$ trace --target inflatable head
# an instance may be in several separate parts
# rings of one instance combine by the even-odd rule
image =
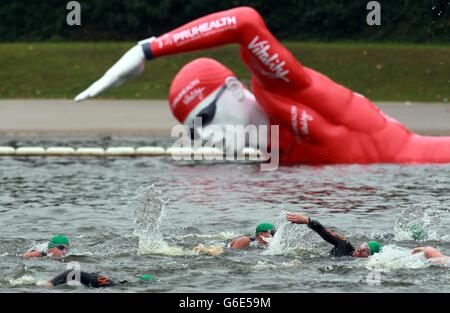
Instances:
[[[170,109],[179,122],[190,128],[191,138],[195,137],[214,144],[222,142],[226,147],[227,154],[240,151],[246,144],[245,136],[239,134],[237,130],[230,130],[230,126],[255,124],[259,125],[267,123],[266,117],[252,93],[237,79],[232,71],[217,61],[207,58],[199,58],[187,64],[178,72],[171,85],[169,97]],[[235,140],[226,141],[229,136],[233,136]]]
[[[180,123],[185,123],[187,117],[195,108],[200,107],[211,94],[218,91],[224,84],[227,78],[236,76],[229,69],[220,63],[212,59],[206,58],[198,58],[185,65],[177,74],[172,82],[169,95],[169,103],[171,111]]]

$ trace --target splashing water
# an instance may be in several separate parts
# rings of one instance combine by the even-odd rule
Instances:
[[[35,250],[43,252],[47,251],[48,243],[46,242],[40,242],[42,243],[37,242],[33,242],[29,248],[26,250],[29,251]]]
[[[430,266],[431,264],[423,255],[423,253],[411,254],[411,250],[407,248],[400,247],[393,245],[387,245],[383,247],[381,252],[369,257],[365,267],[370,270],[376,270],[382,272],[389,272],[390,270],[405,269],[412,269],[425,268]]]
[[[258,261],[256,265],[252,267],[256,270],[261,270],[274,269],[285,268],[298,267],[303,266],[303,264],[300,260],[296,259],[294,259],[294,260],[286,262],[282,262],[278,264],[272,262],[264,261]]]
[[[269,247],[262,253],[268,255],[294,254],[300,250],[309,252],[318,253],[318,245],[320,241],[318,239],[310,229],[305,225],[297,225],[286,220],[285,216],[287,212],[284,212],[278,217],[279,221],[277,230],[273,239],[269,244]]]
[[[241,235],[231,231],[221,231],[221,232],[213,234],[189,234],[178,236],[175,238],[180,239],[190,238],[197,239],[208,239],[220,241],[226,240],[230,240],[236,238],[240,236]]]
[[[13,286],[19,286],[30,285],[34,285],[38,282],[31,276],[29,275],[25,275],[21,277],[16,279],[10,279],[8,280],[12,287]]]
[[[192,254],[179,247],[171,246],[166,242],[165,243],[161,230],[162,220],[164,217],[168,200],[164,198],[162,192],[158,190],[152,185],[148,187],[141,187],[137,195],[134,199],[136,206],[135,210],[134,229],[133,234],[139,238],[138,249],[138,254],[148,254],[179,255]]]
[[[413,240],[421,241],[430,240],[441,240],[442,236],[432,229],[440,225],[441,219],[439,212],[436,208],[425,208],[418,206],[414,206],[403,210],[399,218],[395,221],[394,232],[396,241]]]

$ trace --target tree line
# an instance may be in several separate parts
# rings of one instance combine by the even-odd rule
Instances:
[[[432,42],[448,43],[450,31],[449,0],[379,0],[381,7],[381,26],[368,26],[366,19],[369,12],[366,7],[369,0],[250,0],[244,1],[232,0],[79,0],[81,7],[81,26],[69,26],[66,21],[68,0],[0,0],[0,41],[85,41],[136,40],[163,33],[201,16],[221,10],[243,5],[250,6],[258,10],[265,20],[269,28],[278,38],[287,40],[330,41],[338,40],[367,41]]]

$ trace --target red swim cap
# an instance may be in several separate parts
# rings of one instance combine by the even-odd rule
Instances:
[[[230,70],[220,63],[210,58],[198,58],[185,65],[177,74],[172,82],[169,95],[169,100],[170,108],[177,120],[183,123],[188,115],[201,101],[222,85],[227,77],[235,76]]]

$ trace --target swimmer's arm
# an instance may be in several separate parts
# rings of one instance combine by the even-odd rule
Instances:
[[[107,278],[102,276],[103,280],[103,285],[99,284],[99,276],[94,273],[89,273],[81,271],[79,274],[80,283],[85,286],[90,287],[94,287],[109,286],[113,283]],[[63,272],[55,277],[48,282],[50,287],[61,285],[67,283],[69,274],[71,276],[70,279],[76,279],[76,275],[73,273],[73,270],[68,270]]]
[[[341,236],[335,233],[332,233],[329,229],[324,227],[321,223],[306,216],[299,214],[295,214],[289,213],[285,215],[287,220],[297,224],[305,224],[319,235],[323,239],[329,243],[335,246],[342,244],[347,244],[348,242]]]
[[[45,255],[41,252],[37,250],[33,250],[28,252],[27,252],[22,255],[23,260],[24,259],[28,259],[40,257],[44,256]]]
[[[311,219],[310,220],[308,224],[308,227],[316,232],[323,239],[329,243],[336,247],[341,245],[345,245],[349,244],[345,237],[339,234],[332,231],[328,228],[324,227],[321,223],[315,220]]]
[[[51,286],[52,287],[64,284],[67,282],[67,277],[71,270],[68,270],[56,276],[49,281],[49,282]]]
[[[214,246],[206,247],[202,245],[200,245],[195,247],[194,246],[193,250],[195,253],[213,256],[217,256],[223,253],[224,251],[222,247],[218,246]]]
[[[248,237],[239,237],[241,238],[234,239],[230,244],[230,248],[233,249],[245,249],[249,247],[252,240]]]
[[[441,253],[440,251],[435,248],[431,247],[416,247],[418,248],[414,248],[411,253],[414,254],[422,252],[424,252],[424,256],[428,259],[434,259],[434,258],[438,259],[442,259],[446,257],[446,256]]]
[[[311,82],[309,77],[303,67],[295,58],[270,32],[260,14],[251,7],[240,7],[215,13],[202,17],[173,30],[157,38],[153,41],[142,46],[148,60],[163,56],[205,49],[235,43],[241,45],[241,55],[249,70],[253,73],[260,84],[271,89],[282,88],[296,92],[300,89],[309,86]]]

